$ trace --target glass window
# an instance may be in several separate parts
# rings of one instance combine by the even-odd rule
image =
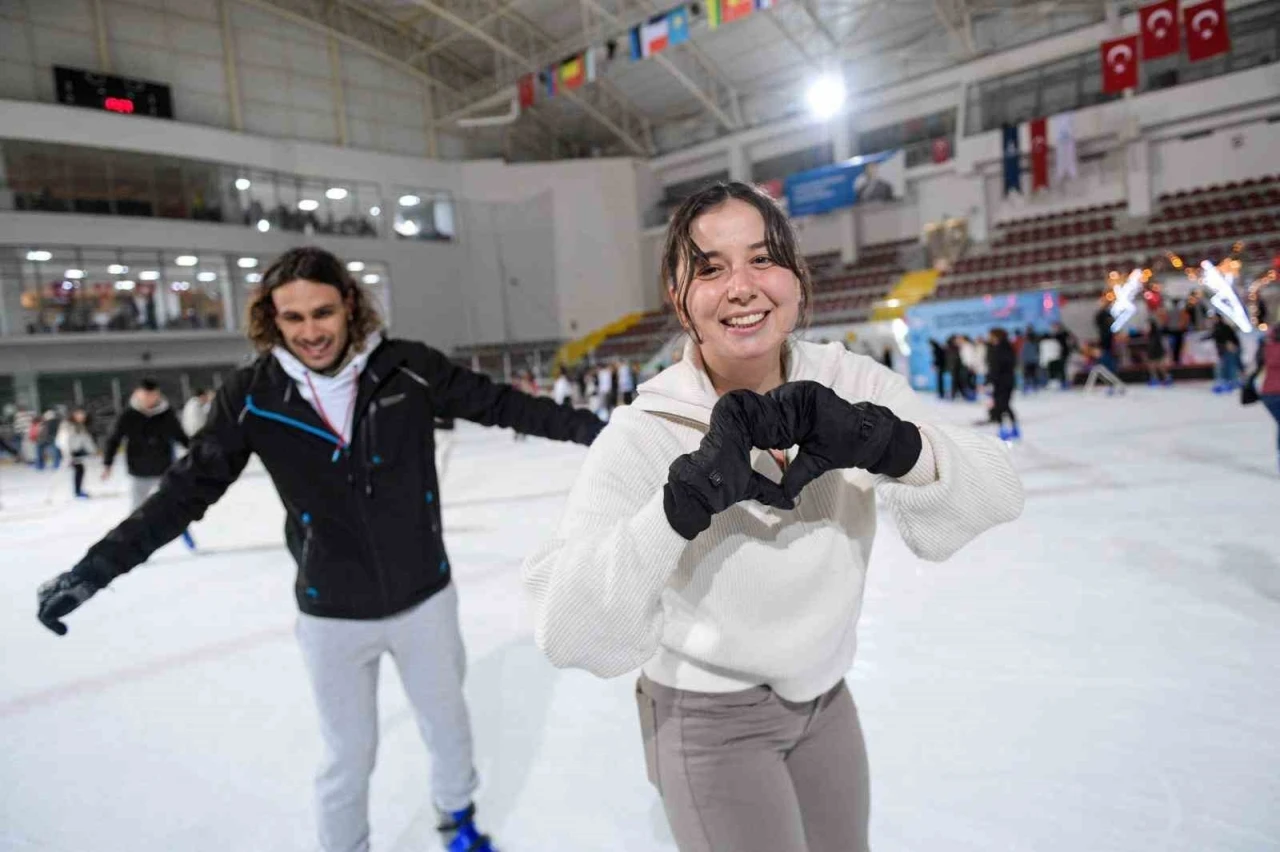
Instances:
[[[453,201],[450,195],[444,192],[405,187],[394,187],[394,210],[393,229],[399,239],[432,240],[452,240],[456,233]]]
[[[224,295],[229,281],[225,256],[216,253],[186,252],[167,252],[163,256],[161,277],[152,293],[157,324],[162,329],[224,329],[225,308]]]

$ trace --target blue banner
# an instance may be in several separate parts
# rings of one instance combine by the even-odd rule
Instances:
[[[907,342],[910,348],[909,365],[911,386],[917,389],[936,387],[931,340],[943,345],[951,335],[959,334],[974,337],[985,336],[995,327],[1005,328],[1013,338],[1030,326],[1039,332],[1049,331],[1053,323],[1060,321],[1060,301],[1056,291],[1035,291],[1012,294],[992,295],[969,299],[924,302],[906,310]]]
[[[1013,191],[1022,193],[1021,182],[1021,159],[1019,129],[1017,125],[1002,125],[1002,136],[1004,187],[1003,191],[1006,196]]]
[[[790,175],[785,179],[785,191],[789,215],[793,217],[820,214],[852,206],[860,202],[893,200],[901,195],[901,188],[895,188],[893,178],[883,173],[881,167],[900,152],[892,150],[856,158]]]

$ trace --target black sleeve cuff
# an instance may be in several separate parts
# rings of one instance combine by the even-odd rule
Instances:
[[[664,510],[671,527],[685,539],[691,541],[710,526],[711,513],[697,498],[683,488],[674,487],[668,482],[664,487]]]
[[[900,478],[910,471],[918,461],[922,451],[922,439],[918,427],[910,422],[900,420],[894,423],[892,436],[884,453],[876,465],[868,470],[873,473],[881,474],[894,478]]]

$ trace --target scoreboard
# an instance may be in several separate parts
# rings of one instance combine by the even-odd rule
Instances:
[[[166,85],[143,80],[93,72],[54,65],[56,97],[60,103],[106,110],[122,114],[143,115],[162,118],[173,118],[171,89]]]

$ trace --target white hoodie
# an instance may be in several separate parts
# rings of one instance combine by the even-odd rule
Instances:
[[[1001,442],[962,428],[932,424],[926,409],[902,377],[869,358],[849,353],[839,344],[796,343],[789,359],[788,380],[817,380],[850,401],[872,400],[920,426],[924,449],[915,467],[898,481],[859,470],[831,471],[807,485],[795,510],[783,511],[748,500],[713,517],[710,527],[690,543],[671,529],[663,510],[663,489],[672,460],[699,447],[717,397],[691,343],[680,362],[640,386],[637,402],[620,410],[590,449],[554,537],[526,562],[523,576],[534,600],[537,643],[556,666],[583,668],[608,678],[642,666],[650,679],[678,689],[724,693],[766,683],[787,700],[810,700],[832,687],[852,666],[863,587],[876,524],[876,496],[887,504],[908,547],[922,558],[940,562],[987,528],[1017,518],[1024,502],[1020,481]],[[781,472],[767,452],[756,450],[752,466],[777,482]]]
[[[283,346],[274,346],[272,353],[286,373],[291,377],[302,396],[332,428],[341,430],[340,437],[344,443],[349,443],[352,432],[354,412],[354,401],[360,376],[370,356],[382,340],[380,333],[374,332],[365,340],[364,349],[349,360],[338,372],[331,376],[312,371]]]

